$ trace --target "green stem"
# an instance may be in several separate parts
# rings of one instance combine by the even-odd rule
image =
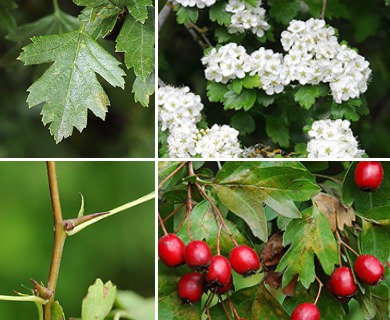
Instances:
[[[77,220],[83,218],[83,217],[70,220],[68,220],[68,222],[73,220],[75,227],[71,230],[66,231],[66,234],[70,236],[75,234],[79,232],[85,228],[101,220],[114,215],[137,205],[143,203],[152,199],[156,196],[154,191],[133,201],[127,203],[111,210],[97,215],[88,220],[83,222],[79,224],[77,224]]]
[[[0,300],[9,301],[14,301],[29,302],[33,302],[38,303],[44,305],[49,301],[35,295],[19,296],[14,296],[0,295]]]
[[[47,161],[47,168],[50,193],[52,205],[54,225],[54,243],[49,275],[47,289],[53,293],[45,306],[44,304],[44,320],[52,320],[52,310],[54,302],[56,286],[57,284],[62,256],[64,245],[67,235],[65,230],[61,207],[58,185],[57,179],[55,162],[51,161]]]
[[[53,0],[54,13],[57,15],[60,13],[60,9],[58,4],[58,0]]]

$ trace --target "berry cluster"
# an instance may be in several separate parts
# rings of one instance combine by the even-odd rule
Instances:
[[[186,303],[193,303],[201,299],[202,295],[209,291],[214,294],[221,295],[232,289],[233,284],[232,275],[232,270],[244,276],[249,276],[254,274],[259,270],[260,266],[259,257],[253,249],[245,245],[238,245],[232,249],[228,258],[219,254],[213,255],[207,243],[201,240],[192,240],[186,246],[180,238],[173,234],[167,234],[160,238],[158,244],[158,252],[160,260],[169,267],[175,267],[184,264],[193,271],[182,276],[178,284],[178,296]]]
[[[206,66],[205,77],[211,81],[226,83],[230,80],[237,78],[243,78],[247,74],[253,75],[258,74],[261,80],[262,88],[269,95],[282,92],[285,86],[297,80],[301,85],[310,84],[329,83],[333,99],[338,103],[358,97],[367,90],[367,85],[371,72],[368,62],[354,50],[344,45],[339,44],[333,28],[325,26],[325,21],[312,18],[305,22],[293,20],[285,31],[281,35],[281,42],[286,54],[275,53],[269,49],[260,48],[249,55],[244,47],[230,44],[211,50],[201,61]]]
[[[347,158],[360,157],[364,154],[364,150],[358,149],[358,143],[350,128],[350,122],[347,120],[336,119],[338,120],[320,120],[313,122],[308,134],[311,139],[307,144],[308,158],[326,158],[330,157],[337,158]]]
[[[192,93],[188,87],[178,88],[170,86],[160,86],[158,93],[159,119],[162,131],[169,130],[170,134],[167,140],[170,157],[175,157],[184,158],[199,155],[204,158],[227,157],[232,158],[239,157],[242,151],[238,139],[239,132],[227,125],[220,126],[215,124],[209,129],[197,129],[197,124],[201,119],[201,113],[203,106],[199,96]]]
[[[239,0],[229,0],[225,8],[226,11],[232,13],[229,29],[228,28],[229,33],[243,33],[249,30],[253,33],[260,37],[264,36],[264,32],[268,30],[270,26],[266,21],[265,17],[266,13],[265,9],[261,7],[262,1],[258,0],[256,2],[256,6],[252,6],[247,2]]]

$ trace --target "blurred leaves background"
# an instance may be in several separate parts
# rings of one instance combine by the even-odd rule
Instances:
[[[121,290],[132,290],[146,297],[154,296],[154,201],[149,201],[91,226],[66,241],[57,289],[56,297],[64,309],[67,318],[80,316],[82,299],[86,295],[88,287],[99,277],[105,282],[111,280]],[[40,162],[0,162],[0,208],[0,294],[13,295],[13,290],[25,293],[30,293],[24,286],[31,288],[30,278],[47,283],[53,240],[53,229],[52,214],[45,163]],[[85,197],[85,214],[109,210],[146,194],[154,190],[154,162],[57,162],[57,172],[64,219],[76,217],[81,203],[79,192]],[[36,306],[32,303],[23,303],[0,301],[0,319],[37,319]]]
[[[88,126],[81,134],[75,128],[72,136],[57,145],[49,133],[48,126],[43,126],[40,114],[42,107],[36,107],[29,109],[26,102],[27,96],[27,89],[42,73],[50,64],[36,67],[30,66],[25,67],[21,61],[16,60],[21,51],[22,47],[31,42],[27,39],[17,44],[5,38],[8,33],[0,27],[0,157],[70,157],[74,158],[83,157],[154,157],[154,104],[152,95],[150,105],[147,109],[134,101],[131,85],[127,85],[124,90],[102,84],[111,102],[105,122],[88,112]],[[18,8],[8,11],[15,19],[17,26],[35,21],[53,12],[52,0],[16,0]],[[72,1],[58,0],[59,7],[66,13],[76,17],[83,7],[77,7]],[[114,53],[114,43],[109,36],[101,43],[110,53]],[[135,77],[132,71],[128,71],[123,63],[121,67],[127,72],[126,83],[132,83]],[[115,53],[117,59],[123,62],[123,54]],[[120,28],[114,28],[113,33],[115,38]]]

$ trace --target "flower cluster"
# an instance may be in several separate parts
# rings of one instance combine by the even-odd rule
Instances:
[[[317,84],[321,82],[329,83],[333,98],[337,103],[358,97],[367,90],[367,82],[371,73],[368,62],[354,50],[344,45],[340,45],[336,36],[333,28],[325,25],[325,21],[312,18],[305,22],[295,20],[291,21],[287,30],[282,32],[281,37],[281,42],[284,49],[288,53],[284,58],[284,66],[288,69],[291,76],[291,81],[297,80],[301,84]]]
[[[266,13],[265,9],[261,7],[261,0],[257,0],[257,6],[252,6],[246,2],[241,0],[230,0],[226,6],[225,11],[232,13],[229,29],[229,33],[243,33],[249,30],[253,33],[260,37],[264,36],[264,32],[268,30],[270,26],[266,21],[265,17]]]
[[[200,9],[204,9],[202,8],[213,6],[211,5],[215,4],[216,0],[176,0],[174,1],[185,7],[197,7]]]
[[[330,88],[333,99],[338,103],[358,97],[367,90],[367,83],[371,73],[368,62],[354,50],[344,45],[339,44],[333,28],[325,26],[325,21],[312,18],[305,22],[293,20],[288,27],[281,35],[281,43],[287,54],[285,55],[261,48],[248,55],[244,47],[231,43],[217,49],[213,48],[206,56],[202,58],[202,63],[206,66],[205,73],[206,79],[217,82],[227,83],[230,79],[243,78],[248,74],[252,75],[259,74],[263,88],[269,95],[282,92],[285,86],[296,80],[302,85],[309,84],[315,85],[321,82],[329,83]]]
[[[327,158],[331,157],[338,158],[359,158],[364,154],[364,150],[358,149],[358,143],[350,128],[350,122],[347,120],[340,120],[342,119],[332,120],[327,119],[323,120],[315,121],[312,125],[311,129],[308,133],[311,138],[307,145],[308,157],[311,158]]]
[[[205,158],[224,157],[239,157],[242,151],[238,139],[238,131],[226,125],[221,126],[215,125],[210,129],[197,130],[197,124],[201,119],[201,112],[203,108],[200,97],[190,92],[189,87],[177,88],[170,86],[160,86],[158,92],[159,120],[162,131],[169,130],[169,136],[167,140],[168,148],[170,157],[186,158],[198,155]]]

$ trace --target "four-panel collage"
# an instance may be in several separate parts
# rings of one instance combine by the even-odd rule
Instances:
[[[390,2],[386,0],[358,1],[342,0],[0,0],[0,14],[0,319],[75,320],[247,320],[390,320],[390,202],[390,112]]]

